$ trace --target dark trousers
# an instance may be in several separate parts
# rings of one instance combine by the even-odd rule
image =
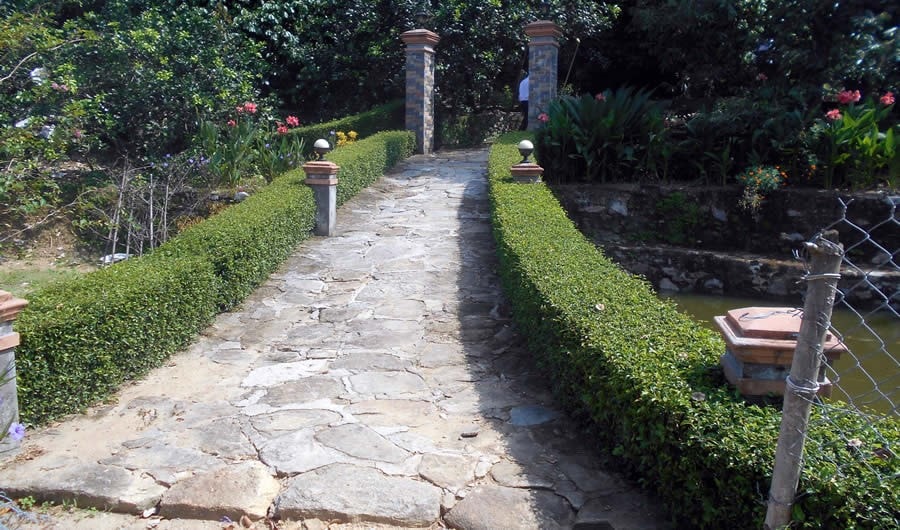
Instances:
[[[522,113],[522,121],[519,130],[527,130],[528,122],[528,109],[529,111],[528,101],[519,101],[520,109]]]

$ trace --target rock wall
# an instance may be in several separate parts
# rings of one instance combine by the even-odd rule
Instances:
[[[739,206],[741,191],[736,188],[706,187],[697,188],[624,185],[554,185],[554,192],[578,227],[612,258],[629,271],[644,276],[661,290],[757,297],[796,302],[802,298],[804,263],[793,254],[821,229],[832,226],[837,229],[851,265],[843,269],[840,287],[850,302],[861,307],[875,307],[887,303],[900,310],[900,300],[897,296],[900,274],[895,256],[900,248],[900,231],[896,208],[900,197],[883,192],[870,192],[850,195],[814,190],[784,190],[772,193],[755,213]],[[845,216],[841,201],[847,204]]]

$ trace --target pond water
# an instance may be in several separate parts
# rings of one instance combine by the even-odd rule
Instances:
[[[846,309],[835,309],[832,318],[832,326],[843,339],[850,351],[834,363],[833,369],[827,371],[827,376],[836,384],[831,398],[852,402],[857,408],[869,408],[879,413],[897,416],[900,412],[900,391],[900,319],[888,311],[871,314],[861,313],[865,318],[865,326],[861,322],[861,317]],[[712,318],[732,309],[754,306],[774,307],[788,304],[755,299],[675,293],[661,293],[662,297],[674,301],[681,310],[711,329],[718,331]]]

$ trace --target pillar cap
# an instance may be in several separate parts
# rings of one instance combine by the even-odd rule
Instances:
[[[545,20],[541,20],[530,23],[525,26],[525,32],[528,37],[551,37],[558,38],[563,35],[560,26],[550,21]]]
[[[26,300],[13,297],[12,293],[0,290],[0,322],[6,322],[15,320],[18,314],[28,303]]]
[[[400,36],[404,43],[408,45],[425,45],[434,46],[438,44],[440,40],[439,35],[431,31],[424,29],[415,29],[404,32]]]
[[[331,161],[323,160],[319,161],[311,161],[304,164],[302,168],[308,177],[325,175],[332,176],[337,174],[340,167]]]
[[[525,183],[535,183],[539,181],[544,169],[540,166],[534,163],[521,163],[513,165],[510,170],[512,177],[516,182]]]

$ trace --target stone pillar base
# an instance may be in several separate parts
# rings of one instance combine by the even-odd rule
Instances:
[[[540,182],[542,174],[544,169],[538,165],[530,162],[528,163],[520,163],[512,166],[510,170],[514,180],[518,183],[535,183]]]
[[[336,176],[340,167],[329,161],[314,161],[303,164],[303,169],[307,176],[305,183],[310,186],[313,190],[316,207],[314,234],[321,236],[333,236],[336,229],[336,196],[338,180]]]
[[[9,292],[0,291],[0,426],[3,430],[0,434],[0,458],[5,452],[15,450],[20,446],[20,442],[7,435],[6,429],[13,423],[19,423],[15,361],[15,348],[20,344],[20,338],[18,333],[13,332],[12,328],[13,322],[19,313],[27,304],[26,300],[14,298]]]

